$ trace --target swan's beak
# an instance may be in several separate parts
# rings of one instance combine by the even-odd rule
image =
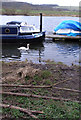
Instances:
[[[29,44],[26,45],[29,46]]]

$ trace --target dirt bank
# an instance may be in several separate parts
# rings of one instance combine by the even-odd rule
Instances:
[[[25,85],[44,86],[53,86],[49,88],[22,88],[24,89],[14,87],[8,88],[10,87],[2,87],[3,92],[10,92],[30,94],[30,98],[25,98],[14,96],[10,97],[6,95],[3,95],[2,100],[4,105],[5,104],[14,105],[26,108],[28,106],[30,110],[31,108],[37,110],[35,109],[39,110],[39,109],[44,111],[44,113],[43,115],[39,115],[39,118],[44,118],[44,117],[48,119],[48,118],[52,119],[52,117],[56,117],[57,118],[59,113],[60,113],[59,117],[64,118],[64,116],[68,118],[69,118],[72,113],[72,118],[76,118],[76,116],[79,116],[78,112],[78,108],[76,106],[77,104],[74,105],[74,103],[68,103],[58,102],[52,101],[48,99],[45,100],[36,98],[32,98],[31,99],[32,95],[37,95],[49,97],[58,98],[69,99],[73,101],[78,101],[79,99],[79,92],[75,92],[78,91],[79,91],[79,66],[74,65],[70,66],[70,67],[60,63],[57,64],[52,62],[47,63],[43,65],[41,64],[36,64],[25,62],[16,62],[4,63],[3,61],[2,66],[2,83],[5,84]],[[3,116],[5,119],[13,117],[13,118],[16,117],[20,118],[20,116],[22,117],[23,115],[21,114],[17,111],[8,111],[11,109],[3,109]],[[74,110],[77,109],[77,111],[73,113]],[[27,117],[25,114],[24,117],[28,118]],[[51,111],[49,115],[49,110]],[[75,91],[70,91],[72,90],[76,90]],[[57,109],[58,106],[58,111],[55,109]],[[62,112],[62,108],[64,112]],[[54,105],[54,109],[53,107]],[[55,112],[56,111],[56,114]]]
[[[74,65],[69,67],[70,66],[62,65],[64,64],[59,64],[51,63],[42,65],[40,64],[36,64],[25,62],[11,62],[9,63],[2,63],[2,81],[3,83],[14,84],[28,84],[28,85],[30,84],[35,85],[33,84],[40,85],[53,85],[55,83],[60,82],[64,80],[68,80],[65,82],[57,85],[55,85],[59,87],[79,90],[79,66]],[[68,91],[66,94],[66,90],[63,95],[63,96],[68,97]],[[46,77],[45,77],[42,75],[44,78],[41,77],[42,71],[46,72],[44,73]],[[74,95],[74,99],[77,99],[76,95],[75,97]],[[73,100],[73,96],[69,96],[72,98]],[[42,79],[42,80],[39,79],[43,78]],[[36,77],[38,78],[35,78]],[[36,80],[37,79],[39,80]]]

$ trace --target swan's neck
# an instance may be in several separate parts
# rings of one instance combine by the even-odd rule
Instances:
[[[29,44],[27,44],[27,48],[29,49]]]

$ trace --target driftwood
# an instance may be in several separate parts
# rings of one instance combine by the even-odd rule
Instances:
[[[70,91],[75,92],[79,92],[80,94],[81,91],[72,89],[66,88],[54,87],[57,85],[64,82],[68,81],[69,80],[64,80],[59,82],[52,84],[54,85],[41,85],[43,86],[37,85],[23,85],[9,84],[0,84],[0,86],[7,87],[19,87],[11,90],[10,89],[11,93],[13,91],[15,91],[27,88],[55,88],[56,89]]]
[[[49,88],[53,87],[49,85],[49,86],[42,85],[44,86],[36,85],[38,86],[34,85],[21,85],[9,84],[0,84],[0,86],[5,87],[16,87],[29,88]]]
[[[65,82],[70,80],[64,80],[53,84],[52,87],[64,82]]]
[[[63,101],[72,101],[74,100],[68,99],[67,99],[56,97],[50,97],[46,96],[36,95],[29,94],[19,93],[7,92],[1,92],[0,90],[0,94],[11,95],[16,96],[29,97],[39,98],[46,99],[50,99]],[[76,102],[77,102],[79,101],[74,101]]]
[[[31,88],[11,88],[13,89],[8,89],[7,92],[17,92],[23,90],[29,90]],[[2,90],[5,91],[7,89]]]
[[[56,87],[52,87],[55,89],[61,90],[74,92],[81,93],[81,91],[73,89],[66,88]],[[12,92],[22,90],[26,90],[31,88],[15,88],[13,89],[9,89],[9,92]]]
[[[59,82],[52,84],[54,85],[46,85],[48,86],[44,85],[40,86],[41,85],[22,85],[10,84],[0,84],[1,87],[18,87],[31,88],[52,88],[52,87],[64,82],[68,81],[69,80],[64,80]]]
[[[10,108],[19,110],[26,113],[33,118],[37,119],[38,118],[29,111],[25,109],[15,106],[9,105],[4,105],[3,103],[2,107],[6,108]]]
[[[73,89],[66,88],[54,87],[53,88],[61,90],[69,91],[73,92],[77,92],[80,93],[81,91]]]
[[[43,114],[43,112],[41,111],[34,111],[23,108],[16,106],[3,104],[0,104],[0,107],[7,108],[16,109],[21,111],[22,112],[26,113],[33,118],[38,119],[35,115],[31,114],[34,113]]]

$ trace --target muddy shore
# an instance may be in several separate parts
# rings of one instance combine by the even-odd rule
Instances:
[[[45,78],[40,81],[41,80],[37,81],[36,80],[36,84],[41,85],[47,84],[45,83],[45,79],[49,79],[48,86],[49,84],[53,85],[53,84],[64,80],[68,80],[65,82],[57,85],[58,87],[62,87],[66,88],[79,90],[79,66],[74,65],[70,66],[69,66],[62,64],[59,63],[55,64],[57,63],[52,63],[50,62],[43,65],[44,64],[36,64],[25,62],[13,62],[7,63],[3,62],[2,65],[2,83],[15,84],[34,84],[35,80],[34,81],[34,76],[37,75],[39,76],[39,79],[41,79],[41,75],[40,75],[42,71],[47,71],[49,72],[45,74],[51,74],[46,78]],[[29,77],[28,81],[27,81],[24,79],[28,76]],[[64,96],[68,97],[68,94],[65,94],[65,92],[64,92]],[[74,99],[77,99],[77,97],[74,97]],[[73,95],[72,98],[73,100]]]
[[[25,89],[27,88],[22,89],[18,89],[15,87],[13,88],[12,86],[11,88],[2,86],[2,91],[5,92],[12,92],[30,94],[38,95],[42,96],[53,97],[57,98],[57,97],[65,99],[69,99],[73,101],[79,101],[79,92],[72,91],[68,91],[67,89],[75,90],[79,91],[79,66],[74,65],[70,66],[65,65],[61,63],[57,63],[49,62],[45,64],[39,64],[29,63],[26,61],[24,62],[12,62],[8,63],[2,62],[2,83],[4,84],[27,85],[33,85],[38,86],[36,85],[43,86],[52,86],[52,88],[36,88],[30,89],[32,88]],[[27,98],[27,101],[26,98],[11,96],[13,97],[6,96],[8,95],[3,95],[2,98],[3,104],[7,103],[6,104],[19,106],[24,107],[26,108],[27,106],[30,108],[39,110],[39,108],[44,111],[44,115],[38,116],[42,118],[44,118],[42,117],[53,119],[51,118],[55,116],[59,116],[57,115],[59,111],[58,112],[57,110],[55,115],[55,111],[53,115],[52,112],[55,110],[51,108],[50,109],[51,113],[48,112],[49,108],[46,112],[47,107],[51,106],[51,104],[58,106],[60,110],[63,109],[67,112],[61,114],[59,117],[60,117],[63,115],[69,118],[69,113],[71,114],[72,111],[76,109],[76,105],[78,104],[75,104],[75,109],[70,101],[70,103],[56,102],[48,100],[44,100],[36,98]],[[11,118],[13,115],[13,119],[15,116],[13,114],[13,110],[12,113],[8,110],[7,109],[3,109],[3,118],[8,119],[6,118]],[[72,113],[72,117],[76,117],[78,113]],[[69,106],[65,107],[67,103],[67,105],[71,104],[72,106],[70,109]],[[67,90],[63,90],[62,88],[64,88]],[[41,101],[43,101],[42,105],[41,102]],[[62,89],[59,89],[57,88],[61,88]],[[27,119],[27,117],[25,114],[24,117],[25,115]],[[57,109],[57,107],[54,108]],[[71,110],[69,111],[68,111],[69,109]],[[15,115],[16,113],[16,112],[14,113]],[[28,99],[28,104],[27,102]],[[24,100],[24,105],[23,103]],[[34,106],[32,105],[35,104]],[[78,107],[77,110],[78,112]],[[31,101],[31,105],[30,103]],[[45,111],[44,109],[45,107]],[[18,114],[20,114],[19,112]],[[62,82],[63,81],[65,82]],[[57,83],[59,84],[56,84]],[[39,106],[41,107],[38,107]]]

